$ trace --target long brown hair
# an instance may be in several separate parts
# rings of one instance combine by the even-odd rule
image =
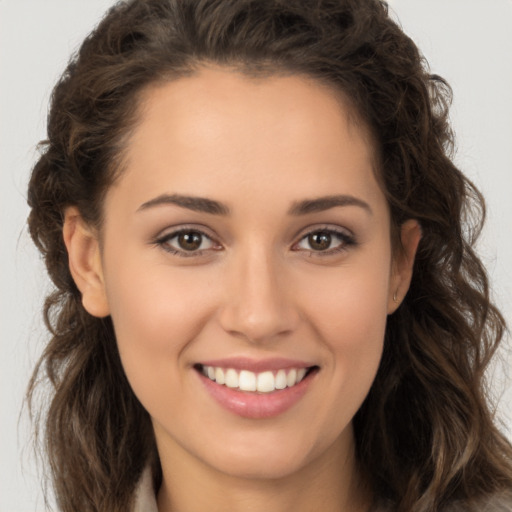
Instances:
[[[409,292],[399,310],[389,318],[382,362],[372,389],[354,420],[358,458],[377,497],[400,512],[434,512],[456,502],[470,504],[512,488],[512,448],[494,424],[487,398],[485,371],[503,335],[506,323],[489,299],[489,286],[485,271],[473,248],[482,226],[485,211],[482,196],[452,162],[453,138],[447,120],[451,91],[444,79],[431,74],[416,46],[389,16],[385,2],[377,0],[134,0],[115,5],[74,56],[54,90],[48,120],[48,139],[41,144],[41,157],[34,167],[29,187],[30,233],[43,255],[56,290],[45,300],[45,318],[51,337],[31,380],[27,399],[36,418],[39,404],[34,399],[40,382],[51,382],[40,438],[48,460],[58,505],[63,512],[128,511],[142,467],[151,461],[158,486],[159,465],[149,416],[132,393],[121,366],[111,320],[94,318],[84,310],[78,290],[71,277],[62,236],[63,210],[75,204],[88,222],[101,226],[103,196],[122,168],[123,150],[136,123],[141,90],[150,84],[190,74],[203,62],[211,62],[251,74],[298,73],[326,82],[343,92],[375,138],[379,157],[378,176],[389,203],[394,234],[407,218],[419,219],[423,233]]]

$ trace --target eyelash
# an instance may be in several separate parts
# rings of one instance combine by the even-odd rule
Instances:
[[[187,228],[185,227],[164,235],[155,239],[154,244],[160,247],[167,252],[178,257],[200,257],[205,251],[210,249],[196,250],[186,251],[188,250],[174,248],[170,245],[170,241],[182,235],[189,234],[196,234],[211,241],[213,247],[211,249],[215,250],[221,250],[220,245],[215,243],[212,237],[205,232],[198,228]],[[202,244],[204,240],[201,240],[201,246]]]
[[[338,246],[324,250],[304,249],[312,257],[326,257],[338,254],[345,251],[350,247],[356,246],[357,244],[356,240],[353,234],[344,230],[326,226],[324,227],[320,227],[309,231],[302,235],[298,242],[296,242],[292,247],[296,247],[305,240],[313,235],[324,234],[330,236],[332,242],[332,239],[338,239],[340,242]]]
[[[212,250],[217,251],[222,250],[221,244],[216,243],[210,235],[198,228],[180,228],[180,229],[164,235],[155,239],[153,243],[172,255],[180,257],[199,257],[203,255],[205,251]],[[326,257],[346,251],[349,247],[357,245],[355,237],[346,231],[325,226],[313,229],[303,234],[297,242],[293,244],[292,250],[299,252],[301,249],[296,248],[305,240],[312,235],[324,234],[329,236],[333,239],[338,239],[340,242],[338,246],[324,250],[304,249],[312,257]],[[203,244],[205,238],[209,240],[213,246],[206,249],[198,250],[190,250],[173,248],[170,244],[170,241],[184,234],[194,234],[202,236],[201,245]]]

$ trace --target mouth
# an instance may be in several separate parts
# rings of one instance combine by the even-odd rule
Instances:
[[[242,369],[208,365],[204,364],[195,364],[194,369],[209,380],[219,385],[235,391],[260,394],[266,394],[293,388],[310,377],[319,370],[318,366],[283,368],[275,370],[267,370],[259,372],[251,371],[247,369]]]
[[[232,357],[225,359],[216,359],[195,364],[193,368],[204,388],[217,404],[227,411],[240,417],[255,420],[262,420],[278,417],[301,402],[305,396],[310,394],[309,390],[318,389],[314,385],[315,377],[320,371],[320,367],[303,361],[284,358],[256,359],[241,357]]]

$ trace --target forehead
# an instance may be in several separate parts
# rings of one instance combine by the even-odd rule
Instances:
[[[282,191],[308,196],[332,193],[333,180],[363,195],[375,195],[378,186],[375,180],[375,147],[369,134],[341,93],[326,85],[307,77],[295,75],[282,76],[250,77],[241,73],[220,68],[203,68],[192,75],[149,87],[141,94],[139,120],[125,148],[125,169],[121,181],[148,198],[158,192],[215,195],[229,203],[234,188],[247,189],[254,195],[259,191],[269,193],[262,185],[273,184]]]
[[[139,104],[139,121],[147,124],[154,122],[162,124],[162,118],[166,116],[166,126],[173,129],[179,122],[180,130],[184,137],[196,134],[199,125],[206,129],[215,124],[221,128],[227,120],[234,128],[237,121],[245,126],[250,123],[253,128],[261,126],[278,128],[279,122],[291,121],[301,128],[307,124],[314,133],[320,128],[325,128],[337,136],[332,130],[342,124],[357,137],[363,137],[372,152],[375,147],[370,130],[342,90],[327,82],[307,75],[279,72],[256,75],[218,66],[203,66],[190,75],[173,80],[151,84],[141,92]],[[326,135],[325,130],[321,130],[319,135]],[[192,134],[186,131],[191,126]]]

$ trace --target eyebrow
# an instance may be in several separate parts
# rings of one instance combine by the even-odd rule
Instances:
[[[228,206],[218,201],[202,197],[190,196],[175,194],[163,194],[142,204],[137,211],[142,211],[151,208],[166,205],[174,205],[194,211],[204,213],[215,215],[230,215],[230,210]],[[313,199],[308,199],[293,203],[288,212],[289,215],[298,216],[321,212],[336,207],[354,206],[361,207],[370,214],[374,214],[369,204],[360,199],[350,195],[333,195],[331,196],[325,196]]]
[[[331,196],[326,196],[313,199],[307,199],[293,204],[288,213],[291,215],[297,216],[320,212],[336,207],[355,206],[360,207],[367,211],[370,215],[374,214],[369,204],[363,200],[350,195],[333,195]]]
[[[189,196],[176,194],[163,194],[142,204],[137,211],[142,211],[151,208],[164,205],[174,205],[194,211],[216,215],[228,215],[230,212],[228,207],[222,203],[211,199],[193,196]]]

